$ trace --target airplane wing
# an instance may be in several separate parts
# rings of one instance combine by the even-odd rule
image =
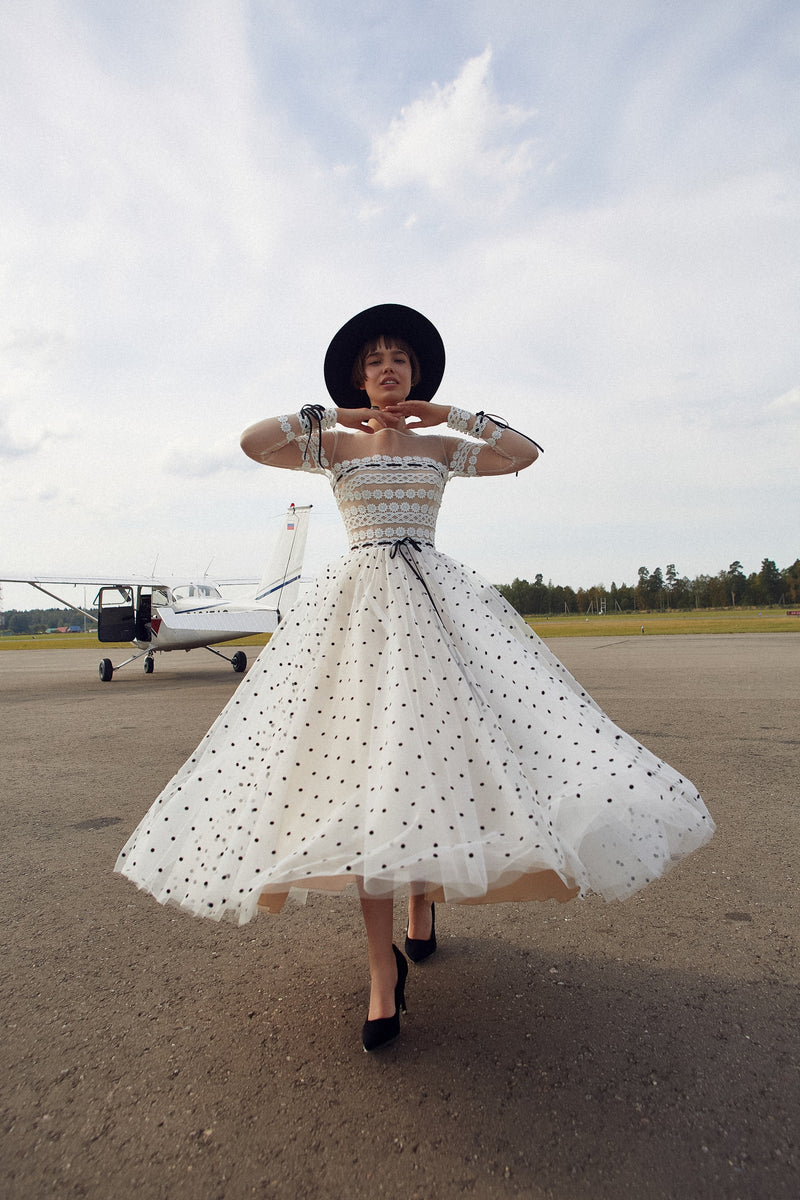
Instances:
[[[17,575],[13,576],[0,576],[0,583],[24,583],[38,588],[42,585],[116,587],[163,585],[171,582],[167,577],[141,576],[76,576]],[[183,576],[180,582],[184,582]]]
[[[259,583],[259,578],[254,576],[247,577],[231,578],[226,577],[220,578],[214,576],[214,582],[217,587],[237,587],[248,586],[253,587]]]

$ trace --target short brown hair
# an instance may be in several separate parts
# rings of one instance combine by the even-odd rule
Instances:
[[[354,361],[351,376],[351,380],[354,387],[361,388],[365,379],[365,363],[368,356],[379,348],[398,349],[404,352],[408,355],[412,370],[412,387],[419,383],[421,378],[421,372],[418,358],[412,347],[403,339],[389,334],[381,334],[367,342],[362,346]]]

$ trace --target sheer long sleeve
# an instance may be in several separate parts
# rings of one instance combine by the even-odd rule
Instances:
[[[331,433],[337,423],[337,413],[334,408],[324,409],[320,406],[308,406],[299,412],[265,419],[251,426],[242,433],[241,444],[244,453],[255,461],[265,465],[326,473],[330,468],[330,450],[335,434]]]
[[[468,436],[460,439],[446,439],[449,452],[449,471],[451,476],[482,476],[514,473],[532,464],[537,458],[541,449],[533,440],[493,418],[482,413],[474,414],[452,407],[447,421],[448,427]]]

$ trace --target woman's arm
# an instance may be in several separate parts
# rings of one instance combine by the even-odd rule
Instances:
[[[329,465],[334,436],[331,432],[338,423],[350,428],[369,433],[375,432],[366,422],[377,415],[368,409],[341,409],[306,406],[297,413],[264,419],[247,428],[241,436],[240,442],[243,452],[258,463],[292,469],[324,469]]]
[[[313,447],[309,436],[314,423],[309,411],[301,412],[264,419],[248,427],[241,436],[240,442],[243,452],[255,461],[267,465],[292,469],[317,469],[323,465],[324,447],[322,456],[318,447]],[[336,409],[324,409],[320,417],[320,434],[335,427],[337,420]]]
[[[532,439],[508,427],[502,422],[483,413],[473,414],[452,406],[418,401],[405,401],[388,407],[387,412],[415,418],[413,422],[405,421],[409,429],[431,427],[445,423],[448,427],[477,440],[471,441],[461,438],[445,438],[451,470],[454,474],[477,475],[492,475],[518,472],[537,460],[541,448]]]

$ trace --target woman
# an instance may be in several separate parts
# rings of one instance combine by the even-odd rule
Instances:
[[[534,463],[539,447],[495,418],[432,402],[443,375],[445,354],[439,333],[424,316],[402,305],[381,305],[358,314],[335,335],[325,359],[325,381],[336,407],[313,406],[254,424],[241,437],[245,454],[266,465],[323,472],[329,477],[349,537],[350,552],[323,572],[310,594],[294,607],[190,760],[168,785],[122,851],[116,868],[164,902],[216,919],[249,920],[259,905],[278,911],[291,887],[340,890],[352,882],[358,889],[367,933],[371,989],[362,1045],[372,1051],[397,1036],[408,966],[392,939],[394,893],[410,891],[406,954],[419,963],[436,951],[434,901],[569,900],[582,891],[625,899],[709,839],[715,828],[695,788],[612,723],[493,587],[434,548],[435,523],[445,484],[450,477],[511,474]]]

